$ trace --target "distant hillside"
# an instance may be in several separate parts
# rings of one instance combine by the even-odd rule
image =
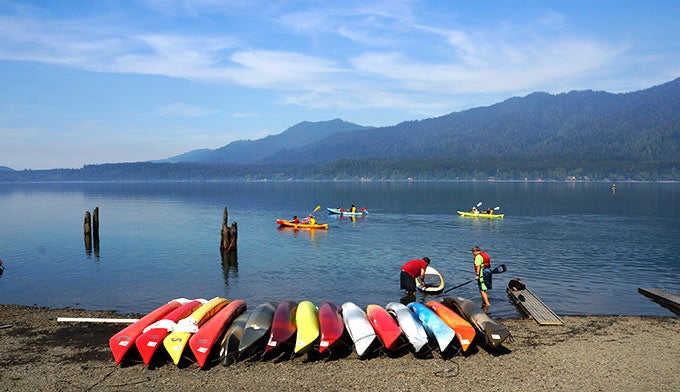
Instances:
[[[360,130],[345,132],[293,151],[286,155],[271,156],[261,161],[268,163],[308,163],[331,162],[343,159],[378,159],[407,157],[413,159],[433,158],[442,159],[492,159],[504,158],[533,160],[562,158],[566,160],[588,160],[640,162],[677,161],[680,154],[680,78],[665,84],[640,91],[622,94],[588,91],[577,91],[561,94],[534,93],[522,98],[512,98],[494,105],[453,113],[437,118],[406,122],[365,132]],[[337,149],[337,139],[352,142],[352,149]]]
[[[13,171],[15,170],[11,168],[6,166],[0,166],[0,171]]]
[[[329,121],[315,122],[301,122],[276,135],[271,135],[261,139],[253,140],[241,140],[230,143],[223,147],[214,150],[206,149],[196,150],[167,159],[166,162],[232,163],[237,164],[246,164],[258,162],[271,156],[285,155],[287,151],[298,149],[341,132],[352,130],[370,130],[371,128],[350,123],[339,119]]]

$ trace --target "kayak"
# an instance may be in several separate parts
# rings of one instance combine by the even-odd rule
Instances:
[[[476,213],[470,212],[461,211],[457,211],[458,215],[462,217],[479,218],[485,218],[489,219],[498,218],[503,218],[505,214],[489,214],[480,212]]]
[[[281,227],[289,227],[297,229],[328,229],[328,224],[317,224],[299,223],[295,223],[289,220],[277,219],[277,224]]]
[[[250,315],[247,321],[238,346],[238,358],[243,359],[260,350],[268,337],[272,326],[274,314],[278,304],[275,302],[267,302],[257,306]]]
[[[477,328],[477,330],[485,336],[485,341],[491,348],[495,348],[511,335],[509,331],[489,317],[486,313],[482,311],[476,303],[468,299],[460,297],[450,297],[442,300],[443,304],[453,309],[455,309]]]
[[[208,301],[204,299],[198,299],[186,303],[172,311],[163,318],[157,321],[145,328],[140,336],[135,340],[135,344],[142,358],[144,365],[148,366],[152,358],[158,347],[162,346],[163,339],[173,330],[177,322],[182,319],[189,316],[195,310],[204,303]]]
[[[199,307],[189,316],[178,321],[172,332],[163,339],[163,344],[175,365],[179,365],[180,360],[192,334],[198,332],[200,327],[208,320],[226,306],[230,301],[224,298],[215,297]]]
[[[444,290],[444,280],[441,274],[434,268],[428,265],[425,271],[424,279],[425,285],[422,285],[419,278],[415,278],[416,286],[421,292],[434,294],[439,293]]]
[[[301,301],[299,304],[295,319],[295,322],[297,326],[297,333],[295,342],[294,355],[300,355],[310,350],[319,339],[320,334],[319,311],[317,307],[310,301]]]
[[[328,301],[324,301],[319,308],[320,339],[319,346],[319,353],[323,355],[326,351],[330,352],[340,340],[344,332],[344,325],[342,315],[342,308],[334,302]]]
[[[413,347],[415,353],[419,353],[423,348],[428,347],[428,338],[426,330],[412,311],[400,302],[391,302],[386,305],[386,310],[396,318],[400,328]]]
[[[284,300],[276,308],[272,321],[272,325],[268,341],[265,347],[264,355],[271,355],[284,350],[283,346],[287,344],[290,346],[293,337],[296,333],[296,329],[295,318],[298,305],[297,302],[290,300]]]
[[[345,302],[342,306],[342,315],[345,326],[354,344],[355,349],[359,357],[362,357],[371,352],[370,348],[373,347],[374,342],[378,341],[378,338],[373,327],[369,321],[365,312],[358,306],[352,302]]]
[[[116,364],[119,364],[130,348],[134,345],[135,341],[143,332],[145,328],[163,317],[189,300],[184,298],[180,298],[171,301],[165,304],[144,316],[136,322],[125,328],[111,337],[109,341],[109,345],[113,355]]]
[[[341,215],[346,216],[362,216],[368,214],[368,211],[364,208],[363,207],[359,209],[355,212],[351,212],[347,210],[340,208],[330,208],[326,207],[327,211],[331,214]]]
[[[412,302],[406,306],[411,309],[431,336],[433,336],[437,342],[441,353],[444,353],[451,344],[455,336],[454,330],[450,327],[433,311],[422,303]]]
[[[247,321],[250,315],[246,313],[241,313],[232,323],[226,332],[221,344],[220,354],[223,366],[227,366],[235,362],[238,356],[238,347]]]
[[[434,301],[430,301],[425,304],[430,308],[448,325],[454,330],[454,331],[464,353],[473,341],[475,336],[475,328],[465,319],[450,308],[440,302]]]
[[[394,350],[398,348],[400,339],[402,332],[397,322],[384,308],[379,305],[373,304],[369,304],[366,311],[367,316],[375,331],[377,333],[384,345],[385,349],[390,350]]]
[[[242,300],[238,299],[229,303],[202,325],[199,330],[190,337],[189,344],[199,367],[203,369],[214,346],[217,340],[227,329],[235,318],[246,311],[246,303]]]

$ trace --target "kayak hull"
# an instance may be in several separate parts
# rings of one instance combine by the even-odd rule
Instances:
[[[246,303],[242,300],[234,300],[222,308],[218,313],[213,316],[195,333],[189,338],[189,345],[200,368],[204,368],[212,349],[215,345],[217,340],[226,330],[234,319],[246,310]]]
[[[361,210],[357,210],[356,212],[352,212],[347,210],[335,208],[330,208],[326,207],[327,211],[331,214],[347,216],[363,216],[368,214],[368,213],[365,209]]]
[[[424,287],[418,276],[415,279],[416,283],[416,287],[422,292],[426,293],[435,294],[439,293],[443,291],[445,285],[444,280],[441,274],[434,268],[428,265],[425,271],[424,278],[425,283]]]
[[[159,320],[172,311],[189,301],[185,299],[175,299],[161,306],[143,317],[136,322],[128,326],[117,333],[110,338],[109,343],[110,348],[114,357],[115,363],[119,364],[131,347],[135,345],[135,341],[143,332],[146,327]]]
[[[297,333],[295,343],[294,354],[297,355],[303,354],[307,352],[319,341],[320,333],[319,310],[311,301],[301,301],[298,306],[295,321],[297,328]]]
[[[343,321],[348,332],[354,344],[355,349],[360,358],[370,353],[370,348],[373,347],[378,338],[373,327],[369,321],[365,312],[355,304],[352,302],[345,302],[342,306],[342,311]]]
[[[367,305],[367,316],[373,327],[383,343],[386,349],[391,351],[398,348],[402,332],[398,324],[395,320],[385,309],[378,305],[374,304]]]
[[[454,330],[450,327],[429,308],[422,303],[412,302],[406,306],[411,309],[421,322],[421,323],[429,333],[437,342],[441,353],[444,353],[451,344],[455,336]]]
[[[397,302],[391,302],[386,305],[386,310],[392,314],[396,319],[400,328],[413,347],[415,353],[421,352],[424,348],[428,346],[428,336],[423,326],[415,315],[407,306]]]
[[[295,223],[289,220],[277,219],[277,224],[281,227],[288,227],[298,229],[328,229],[328,224],[317,224],[299,223]]]
[[[238,357],[238,349],[249,314],[245,313],[241,313],[232,323],[227,330],[221,343],[221,348],[220,353],[222,365],[227,366],[235,362]]]
[[[510,336],[510,331],[492,319],[484,312],[472,301],[468,299],[460,297],[449,297],[442,300],[443,304],[457,311],[462,315],[484,336],[486,344],[492,348],[496,348],[506,339]]]
[[[434,311],[447,325],[453,329],[464,353],[466,351],[473,341],[476,333],[474,327],[465,319],[450,308],[440,302],[434,301],[430,301],[425,304]]]
[[[483,218],[490,219],[503,218],[505,214],[488,214],[480,212],[476,213],[463,211],[457,211],[458,215],[462,217],[475,218]]]
[[[238,348],[238,357],[241,359],[247,357],[257,351],[261,350],[261,346],[264,345],[272,327],[273,318],[277,306],[277,302],[267,302],[257,306],[247,320]]]
[[[319,353],[322,354],[329,352],[340,342],[345,329],[342,316],[342,308],[334,302],[328,301],[324,301],[319,308],[319,326],[320,330]]]
[[[268,341],[265,347],[264,355],[272,355],[278,351],[284,351],[286,344],[290,345],[292,339],[296,333],[296,328],[295,319],[298,306],[297,302],[290,300],[284,300],[276,308],[272,321],[272,325]]]

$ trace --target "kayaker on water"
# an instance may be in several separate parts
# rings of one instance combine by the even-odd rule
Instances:
[[[475,214],[478,214],[479,212],[476,207],[472,207],[472,208],[471,212]]]
[[[352,213],[356,213],[357,211],[356,207],[353,203],[350,208],[350,212]]]
[[[482,252],[479,246],[473,246],[472,251],[474,256],[475,280],[477,280],[478,285],[483,302],[483,307],[487,307],[490,305],[487,293],[487,290],[492,288],[492,274],[490,266],[490,256],[484,252]]]
[[[421,259],[411,260],[402,265],[400,275],[400,288],[406,290],[406,297],[415,297],[416,289],[416,284],[415,279],[419,276],[424,285],[425,270],[430,263],[430,259],[426,256]]]
[[[493,209],[492,208],[488,208],[486,211],[486,215],[487,214],[491,215],[493,213]]]
[[[311,214],[306,218],[304,219],[304,223],[310,224],[312,225],[316,224],[315,216]]]
[[[298,217],[296,216],[294,216],[292,220],[293,223],[300,223],[300,221]]]

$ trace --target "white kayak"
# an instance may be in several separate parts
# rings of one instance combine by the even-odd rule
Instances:
[[[355,304],[351,302],[345,302],[342,306],[342,315],[345,326],[354,344],[357,354],[361,357],[368,353],[368,350],[377,339],[377,336],[365,312]]]
[[[426,331],[413,312],[406,306],[398,302],[391,302],[386,305],[386,310],[392,314],[396,318],[400,328],[411,344],[417,354],[419,352],[428,345],[428,337]]]

